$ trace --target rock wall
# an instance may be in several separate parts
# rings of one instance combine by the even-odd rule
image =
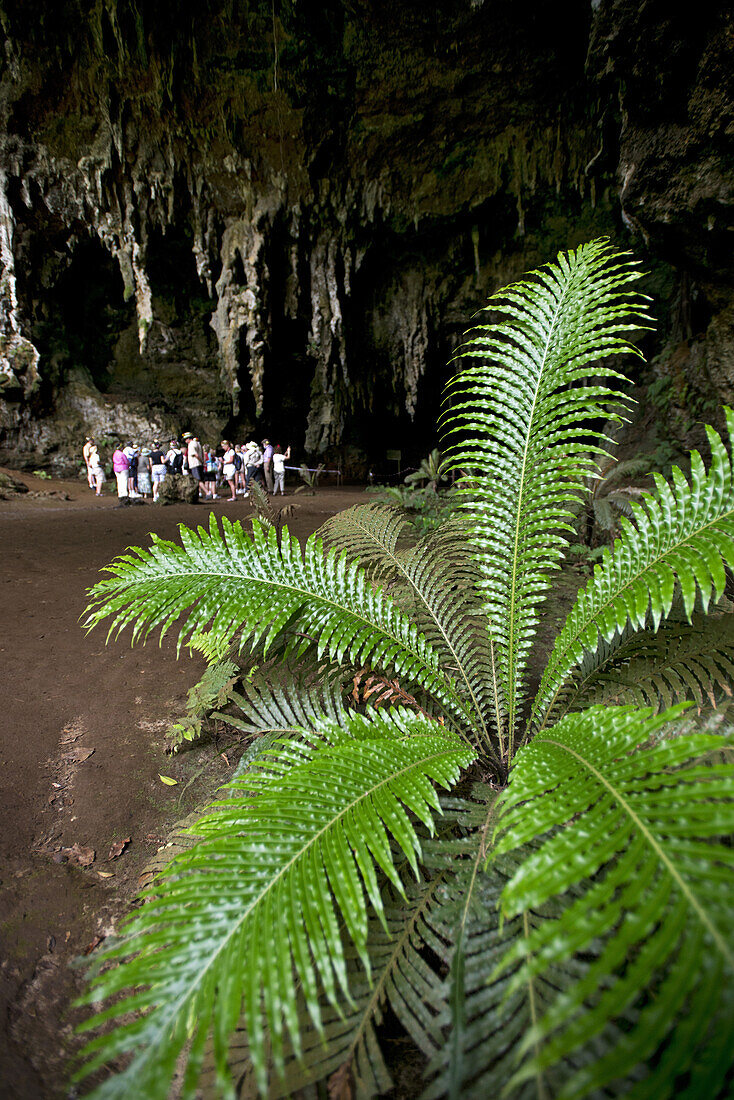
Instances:
[[[435,412],[448,358],[473,314],[495,287],[564,248],[604,232],[632,247],[648,261],[662,327],[649,347],[667,415],[677,412],[679,434],[686,434],[683,412],[734,392],[733,292],[734,118],[731,11],[723,4],[701,4],[694,27],[657,0],[510,4],[509,0],[448,0],[439,7],[416,0],[326,0],[316,8],[288,0],[42,0],[31,19],[22,0],[0,0],[5,43],[0,95],[0,459],[64,462],[85,427],[110,438],[193,428],[210,440],[224,431],[264,431],[315,455],[346,444],[376,458],[389,446],[430,450]]]

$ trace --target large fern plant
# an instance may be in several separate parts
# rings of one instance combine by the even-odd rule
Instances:
[[[398,510],[374,504],[353,508],[331,520],[304,545],[257,520],[250,535],[226,520],[126,554],[93,590],[88,626],[108,620],[113,633],[131,625],[134,642],[180,622],[180,642],[206,631],[220,645],[236,639],[260,666],[239,698],[239,727],[264,736],[247,755],[230,792],[200,816],[192,848],[175,857],[102,961],[88,997],[107,1004],[89,1023],[102,1029],[89,1045],[86,1073],[113,1059],[118,1070],[96,1089],[99,1097],[166,1097],[176,1071],[182,1095],[195,1096],[198,1083],[229,1097],[239,1088],[277,1097],[329,1078],[331,1097],[371,1096],[388,1090],[392,1079],[380,1045],[388,1009],[424,1054],[426,1097],[713,1097],[725,1091],[734,1041],[730,742],[716,730],[680,729],[685,698],[704,708],[729,691],[734,669],[730,621],[716,606],[734,559],[734,490],[731,453],[711,428],[707,466],[699,456],[639,502],[571,609],[534,694],[529,693],[539,618],[586,486],[608,449],[600,425],[626,407],[615,364],[636,352],[625,334],[646,324],[646,301],[633,291],[637,267],[603,242],[593,241],[491,298],[491,321],[468,336],[444,416],[446,451],[463,493],[464,515],[417,544]],[[713,609],[715,630],[706,639],[703,614]]]

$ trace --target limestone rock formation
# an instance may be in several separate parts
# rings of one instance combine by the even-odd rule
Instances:
[[[199,486],[193,477],[186,475],[173,474],[167,476],[160,485],[158,502],[162,505],[168,505],[179,503],[197,504],[199,499]]]
[[[636,250],[647,264],[662,326],[648,348],[656,375],[670,380],[670,409],[688,402],[695,417],[706,401],[734,393],[734,264],[730,242],[734,219],[734,101],[731,10],[725,4],[705,3],[694,21],[651,0],[532,1],[519,7],[497,0],[449,0],[438,7],[413,0],[326,0],[318,9],[288,0],[40,0],[30,20],[23,0],[0,0],[5,46],[0,86],[0,459],[63,464],[86,427],[110,438],[195,430],[210,443],[226,432],[262,432],[317,455],[339,446],[380,459],[385,446],[430,450],[436,405],[449,360],[472,316],[495,287],[564,248],[604,232]]]

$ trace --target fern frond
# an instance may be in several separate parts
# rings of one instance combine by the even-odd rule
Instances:
[[[528,1059],[513,1079],[519,1085],[598,1038],[604,1052],[564,1081],[559,1097],[582,1098],[646,1066],[645,1076],[623,1093],[628,1099],[714,1096],[729,1067],[734,1046],[733,996],[734,960],[730,931],[734,856],[731,847],[716,838],[728,838],[734,828],[733,766],[698,762],[723,744],[720,736],[696,735],[667,740],[641,752],[637,747],[650,741],[661,727],[680,714],[680,707],[653,718],[650,709],[596,707],[567,717],[518,752],[508,791],[501,798],[499,853],[505,853],[543,836],[541,848],[527,857],[503,893],[502,909],[509,920],[531,911],[581,885],[582,890],[559,919],[535,930],[525,943],[514,944],[503,961],[503,970],[523,959],[528,973],[540,977],[551,967],[594,946],[597,956],[582,979],[561,993],[519,1046]],[[635,1029],[609,1043],[607,1027],[628,1009],[636,1014]]]
[[[265,529],[254,519],[252,537],[224,517],[222,535],[212,513],[209,530],[180,528],[182,546],[153,537],[150,550],[135,548],[106,568],[113,575],[93,587],[85,625],[88,629],[110,618],[109,636],[131,625],[133,643],[159,627],[162,636],[178,618],[187,613],[179,632],[179,647],[190,635],[207,630],[209,636],[230,640],[246,625],[252,639],[261,643],[265,652],[286,626],[294,621],[316,642],[318,653],[338,663],[347,660],[357,665],[372,664],[390,669],[405,682],[418,685],[442,705],[461,728],[467,725],[467,713],[450,674],[442,669],[439,655],[388,597],[372,586],[361,569],[333,551],[325,555],[320,539],[311,535],[302,551],[297,539],[284,529],[280,541],[274,528]]]
[[[364,505],[356,505],[342,511],[329,518],[319,530],[325,546],[343,551],[350,560],[357,561],[376,583],[384,584],[394,579],[400,550],[414,541],[411,526],[402,508],[394,505],[371,502]]]
[[[451,671],[466,702],[473,725],[490,755],[498,762],[504,754],[500,731],[500,754],[490,735],[490,721],[498,703],[497,671],[493,666],[490,646],[479,613],[476,566],[466,549],[466,523],[452,520],[414,545],[403,545],[409,525],[401,510],[378,504],[352,507],[330,519],[322,528],[328,540],[345,547],[346,553],[357,558],[378,582],[392,581],[395,585],[394,598],[411,617],[442,658],[443,666]]]
[[[240,665],[228,659],[213,659],[207,666],[200,680],[188,691],[185,716],[180,720],[169,727],[168,736],[175,749],[183,740],[192,741],[201,734],[203,723],[215,707],[224,706],[234,693],[233,688],[241,672]]]
[[[674,466],[672,485],[656,473],[656,495],[646,495],[640,503],[631,502],[635,522],[621,518],[621,534],[611,550],[605,549],[603,560],[578,596],[557,639],[541,681],[532,711],[531,725],[540,728],[553,718],[555,704],[571,671],[582,662],[585,650],[594,650],[601,638],[609,642],[629,624],[641,631],[650,620],[654,631],[670,612],[678,584],[686,615],[690,618],[698,594],[704,610],[723,593],[726,580],[725,566],[734,565],[734,489],[731,460],[718,433],[708,426],[707,433],[712,456],[708,473],[697,451],[692,453],[690,481]],[[729,436],[734,439],[734,413],[727,408],[726,417]]]
[[[231,692],[231,701],[239,711],[238,716],[217,711],[212,716],[245,734],[257,737],[241,757],[232,778],[237,780],[248,771],[255,759],[275,744],[278,739],[290,736],[298,736],[303,729],[318,729],[325,721],[339,725],[347,718],[342,701],[342,679],[338,671],[325,669],[319,673],[305,674],[302,670],[285,664],[274,668],[259,669],[242,684],[242,692]]]
[[[420,1029],[423,1049],[434,1050],[433,1042],[426,1037],[433,1022],[431,1010],[426,1005],[428,982],[434,977],[420,954],[425,917],[442,885],[443,872],[433,877],[406,883],[406,897],[402,900],[393,894],[385,900],[384,923],[371,920],[368,941],[371,981],[367,978],[355,952],[346,950],[352,1004],[340,1006],[339,1012],[329,1006],[323,1013],[323,1032],[319,1032],[308,1019],[303,1018],[300,1058],[291,1058],[282,1079],[272,1078],[268,1100],[291,1095],[306,1084],[322,1080],[331,1075],[333,1085],[341,1079],[347,1087],[339,1095],[354,1093],[363,1098],[382,1095],[394,1086],[383,1058],[376,1031],[388,1006],[415,1031],[416,1020]]]
[[[196,823],[201,842],[172,861],[148,902],[127,924],[125,939],[110,948],[104,957],[126,961],[96,978],[87,1001],[127,994],[86,1025],[117,1020],[116,1029],[91,1042],[89,1070],[124,1052],[137,1052],[128,1068],[99,1086],[97,1097],[145,1096],[147,1100],[165,1099],[179,1053],[188,1041],[195,1078],[208,1033],[212,1033],[218,1073],[226,1075],[228,1039],[243,1015],[260,1090],[267,1089],[265,1034],[274,1066],[282,1072],[284,1033],[299,1053],[297,992],[300,988],[316,1027],[320,1020],[319,993],[322,988],[332,1005],[350,994],[340,930],[341,920],[369,973],[367,897],[381,918],[383,909],[375,866],[402,892],[391,844],[395,844],[416,876],[420,845],[411,813],[431,831],[439,803],[433,784],[451,787],[474,754],[436,723],[407,712],[381,712],[368,719],[355,717],[342,727],[325,724],[318,737],[282,744],[239,782],[248,795],[223,801]],[[133,1009],[145,1013],[128,1018]]]
[[[526,666],[550,572],[557,568],[568,541],[564,532],[572,528],[576,504],[585,494],[585,479],[596,473],[608,437],[589,426],[594,417],[608,419],[611,408],[627,400],[607,383],[624,377],[599,361],[611,355],[641,353],[622,335],[633,327],[644,327],[647,316],[644,297],[630,292],[630,283],[641,276],[635,265],[601,240],[583,246],[490,297],[487,309],[501,316],[499,323],[480,327],[459,353],[464,360],[480,357],[480,366],[465,365],[447,389],[450,406],[442,421],[447,437],[461,437],[446,450],[450,466],[464,474],[461,486],[465,507],[474,519],[473,539],[482,575],[486,611],[502,672],[502,690],[512,756],[517,716],[523,697]]]
[[[539,976],[526,972],[523,958],[501,975],[496,974],[498,963],[517,940],[525,942],[540,923],[558,919],[564,908],[554,901],[505,921],[499,907],[502,892],[520,864],[523,853],[496,856],[486,868],[496,814],[496,792],[491,792],[492,802],[474,806],[458,818],[469,831],[463,839],[442,843],[446,882],[437,901],[427,912],[425,942],[442,963],[443,975],[437,969],[426,990],[427,1007],[435,1017],[433,1028],[437,1041],[426,1073],[430,1083],[422,1096],[427,1100],[448,1096],[474,1098],[502,1094],[518,1067],[517,1042],[532,1028],[537,1017],[552,1003],[559,991],[571,985],[584,972],[584,965],[568,959]],[[513,1100],[536,1100],[540,1096],[554,1095],[560,1079],[580,1066],[578,1058],[511,1091]]]
[[[624,645],[610,651],[607,661],[592,664],[585,675],[582,664],[578,680],[563,703],[563,710],[577,710],[586,705],[632,703],[643,707],[650,706],[654,712],[688,700],[694,700],[700,708],[717,706],[724,697],[731,698],[734,681],[734,614],[717,619],[694,615],[690,626],[677,622],[661,627],[657,634],[633,634]]]

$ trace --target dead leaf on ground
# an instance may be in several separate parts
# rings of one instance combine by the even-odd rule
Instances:
[[[95,852],[92,848],[79,845],[76,842],[72,847],[63,849],[62,852],[67,855],[70,862],[82,867],[91,865],[95,860]]]
[[[346,1060],[331,1076],[328,1080],[328,1090],[329,1100],[353,1100],[354,1095],[353,1078],[351,1068],[351,1060]]]
[[[124,839],[113,843],[108,854],[108,861],[114,860],[120,856],[131,841],[131,836]]]
[[[114,873],[110,872],[107,872],[99,870],[97,873],[98,873],[99,877],[104,878],[114,877]]]
[[[84,950],[83,953],[85,956],[91,954],[92,951],[102,943],[105,937],[99,935],[95,935],[93,939],[87,946]]]

